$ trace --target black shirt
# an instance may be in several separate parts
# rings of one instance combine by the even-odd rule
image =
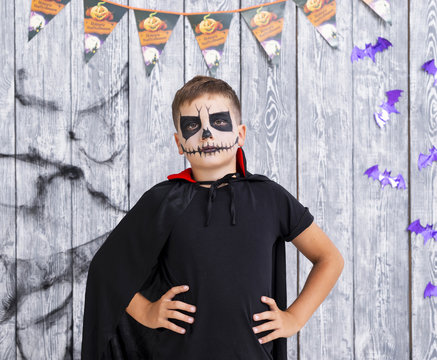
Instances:
[[[160,330],[153,360],[203,359],[241,359],[262,360],[273,359],[272,352],[273,343],[259,344],[258,339],[268,334],[271,330],[255,334],[251,328],[270,320],[254,321],[253,314],[271,310],[269,306],[261,301],[261,295],[272,297],[272,247],[276,241],[291,241],[312,223],[313,217],[309,210],[284,188],[275,182],[248,182],[243,181],[233,183],[237,220],[235,225],[231,224],[229,184],[225,184],[215,190],[216,194],[211,206],[211,215],[209,225],[205,227],[206,205],[210,188],[202,187],[175,225],[161,255],[160,267],[168,282],[168,287],[187,284],[191,288],[186,292],[176,295],[172,300],[179,300],[196,306],[196,313],[176,310],[195,318],[192,324],[173,318],[168,319],[186,330],[186,334],[181,334],[166,328]]]

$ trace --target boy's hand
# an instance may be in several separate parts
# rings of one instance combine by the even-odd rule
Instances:
[[[261,300],[270,306],[271,311],[267,311],[253,315],[253,320],[258,321],[268,319],[272,320],[252,328],[254,332],[258,333],[269,330],[274,330],[264,337],[259,338],[259,342],[263,344],[280,337],[289,337],[297,333],[301,328],[293,314],[287,311],[280,310],[277,305],[275,300],[264,295]]]
[[[172,298],[177,294],[188,291],[188,286],[181,285],[170,288],[160,299],[154,302],[149,301],[143,297],[143,299],[148,301],[140,304],[134,304],[129,308],[133,309],[127,312],[136,320],[145,326],[153,329],[163,327],[182,334],[185,333],[185,329],[168,320],[170,318],[178,319],[190,323],[194,322],[195,319],[174,309],[179,309],[194,313],[196,310],[195,306],[179,301],[172,301]]]
[[[176,308],[190,312],[195,312],[196,310],[195,306],[179,301],[172,301],[173,297],[177,294],[188,291],[189,287],[183,285],[170,288],[160,299],[155,302],[151,302],[146,309],[146,314],[147,322],[146,326],[153,328],[163,327],[182,334],[185,333],[185,329],[168,320],[170,318],[178,319],[190,323],[194,322],[194,318],[175,310]]]

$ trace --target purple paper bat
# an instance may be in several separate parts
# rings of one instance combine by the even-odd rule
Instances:
[[[383,110],[377,113],[374,113],[374,117],[376,122],[381,129],[389,119],[389,114],[394,113],[399,113],[395,106],[396,103],[399,102],[399,98],[404,90],[392,90],[385,93],[388,100],[380,105],[379,105]]]
[[[437,296],[437,286],[435,286],[430,282],[429,281],[425,289],[424,294],[424,298],[433,296]]]
[[[406,187],[405,182],[401,174],[400,174],[395,178],[390,176],[391,171],[387,171],[387,169],[382,173],[378,170],[378,165],[374,165],[366,170],[364,174],[371,178],[375,180],[379,180],[383,189],[385,185],[391,184],[390,185],[394,188],[398,187],[396,188],[405,189]]]
[[[387,39],[380,37],[378,37],[377,41],[374,46],[370,43],[365,44],[365,48],[363,49],[358,48],[360,47],[355,46],[352,51],[351,58],[351,62],[353,62],[354,60],[358,61],[356,60],[362,59],[367,56],[371,58],[374,63],[375,61],[375,55],[377,52],[381,52],[385,50],[392,45]]]
[[[426,244],[429,239],[434,238],[434,240],[437,240],[437,231],[433,229],[433,225],[427,224],[425,228],[420,224],[420,220],[418,219],[417,219],[408,226],[407,230],[408,230],[417,234],[422,234],[422,235],[424,239],[424,245]]]
[[[418,164],[419,170],[427,166],[430,166],[433,161],[437,161],[437,150],[435,146],[434,146],[429,150],[431,154],[427,155],[420,153],[419,155]]]
[[[426,71],[429,74],[433,75],[434,79],[434,81],[433,85],[436,85],[437,83],[437,78],[436,76],[437,72],[437,68],[435,65],[434,59],[431,60],[426,62],[422,65],[422,69]]]

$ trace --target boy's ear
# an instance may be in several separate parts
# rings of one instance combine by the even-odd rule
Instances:
[[[243,146],[245,141],[246,133],[247,128],[245,124],[240,124],[242,125],[238,125],[238,134],[239,138],[238,140],[238,144],[241,148]]]
[[[178,136],[178,133],[176,132],[175,131],[174,136],[176,142],[176,146],[177,144],[179,154],[182,155],[183,153],[182,146],[181,148],[179,140]]]

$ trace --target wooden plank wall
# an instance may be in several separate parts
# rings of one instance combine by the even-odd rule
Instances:
[[[409,201],[410,205],[409,211],[412,222],[420,217],[422,225],[433,224],[436,230],[437,214],[437,169],[436,165],[418,171],[417,164],[419,153],[429,153],[429,149],[437,143],[437,89],[433,86],[434,78],[419,70],[422,65],[422,59],[429,60],[436,57],[437,43],[437,1],[426,1],[410,4],[410,82],[410,119],[409,123],[410,153],[411,158],[410,165],[411,180]],[[436,298],[423,300],[423,291],[429,281],[435,284],[437,280],[437,248],[434,240],[429,241],[424,245],[422,236],[413,237],[411,244],[411,293],[412,303],[410,316],[412,344],[412,354],[415,359],[430,359],[436,356],[437,350],[436,323],[437,325]]]
[[[288,189],[314,214],[317,224],[330,236],[345,258],[345,268],[336,286],[301,331],[288,339],[288,359],[433,359],[437,349],[436,299],[422,297],[427,281],[437,282],[436,247],[432,239],[424,246],[422,236],[411,235],[405,228],[418,217],[424,224],[437,224],[437,164],[418,171],[417,156],[437,144],[435,90],[432,77],[420,70],[422,64],[436,56],[437,0],[392,2],[393,26],[386,25],[360,0],[348,0],[337,3],[339,49],[333,50],[290,0],[286,5],[280,67],[271,67],[258,43],[239,14],[234,16],[217,77],[226,80],[236,91],[242,101],[243,121],[249,129],[244,147],[250,172],[265,174]],[[171,112],[174,93],[195,74],[209,75],[187,19],[180,18],[151,77],[147,79],[132,10],[127,13],[88,65],[83,60],[83,1],[73,0],[28,44],[27,29],[31,0],[4,1],[0,7],[0,173],[2,184],[0,194],[0,359],[80,359],[83,304],[86,276],[90,259],[114,227],[148,188],[190,165],[176,150]],[[205,1],[184,0],[164,1],[125,0],[120,3],[143,8],[193,12],[235,9],[259,4],[255,0]],[[286,243],[288,304],[292,303],[304,284],[312,265],[292,244]],[[375,163],[405,177],[407,190],[384,188],[362,174]],[[368,58],[352,64],[349,57],[353,46],[373,42],[380,36],[388,38],[394,47],[377,55],[375,64]],[[377,127],[372,114],[385,99],[385,92],[394,89],[405,90],[390,121],[383,130]]]

